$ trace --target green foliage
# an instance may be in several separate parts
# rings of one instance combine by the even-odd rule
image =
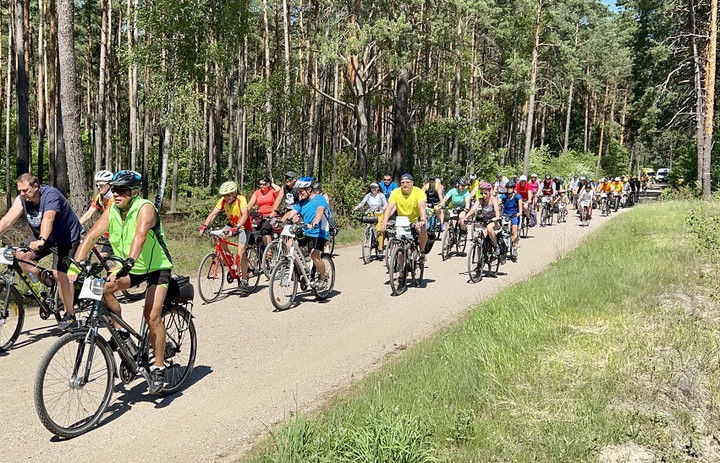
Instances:
[[[628,174],[629,156],[628,150],[620,145],[616,140],[612,140],[610,146],[610,150],[604,154],[601,160],[601,167],[606,175],[613,177],[621,176]]]
[[[331,199],[331,207],[340,226],[347,226],[349,223],[349,214],[353,210],[355,205],[360,202],[368,190],[368,186],[370,182],[364,182],[357,174],[357,165],[351,153],[347,152],[338,153],[334,160],[334,166],[329,177],[330,181],[323,182],[323,191],[328,194]]]

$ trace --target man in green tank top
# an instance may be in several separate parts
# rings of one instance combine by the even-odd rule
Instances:
[[[75,260],[80,261],[85,258],[97,239],[109,229],[109,240],[115,256],[125,259],[124,263],[116,267],[109,275],[104,290],[104,302],[114,312],[121,316],[121,307],[115,295],[116,291],[122,291],[146,281],[148,285],[144,309],[144,316],[150,332],[150,339],[155,357],[155,364],[150,373],[150,393],[159,393],[164,386],[165,374],[164,356],[166,340],[165,328],[162,322],[162,309],[170,278],[173,265],[159,216],[154,205],[140,196],[141,178],[139,173],[132,171],[118,171],[110,182],[115,202],[112,206],[106,209],[101,217],[90,230],[75,255]],[[72,266],[67,275],[74,281],[80,271]],[[122,329],[118,329],[120,336],[129,341],[130,335]]]

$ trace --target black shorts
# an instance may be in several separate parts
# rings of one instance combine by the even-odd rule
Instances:
[[[165,270],[160,270],[144,274],[130,274],[130,286],[132,287],[137,286],[143,282],[147,281],[148,287],[158,285],[170,284],[169,283],[171,275],[171,270],[167,269]]]
[[[271,218],[273,217],[264,217],[261,221],[260,228],[261,236],[272,236],[273,234],[273,228],[271,224]]]
[[[63,258],[67,256],[74,257],[80,242],[79,240],[68,244],[46,243],[43,247],[36,251],[34,251],[36,262],[53,253],[53,260],[52,269],[62,272],[66,272],[67,268],[62,262]],[[28,246],[32,242],[38,240],[33,236],[26,239],[23,243],[24,246]]]
[[[304,236],[303,238],[298,240],[298,244],[303,247],[307,246],[310,250],[314,249],[318,250],[323,253],[327,239],[318,237],[314,237]]]

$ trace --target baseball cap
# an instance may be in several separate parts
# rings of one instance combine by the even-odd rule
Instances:
[[[414,181],[412,174],[406,173],[401,176],[401,180],[405,180],[406,179],[412,181]]]
[[[285,176],[291,178],[296,178],[297,176],[295,172],[293,171],[289,171],[285,173]]]

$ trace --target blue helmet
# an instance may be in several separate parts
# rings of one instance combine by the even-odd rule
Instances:
[[[135,171],[129,170],[120,170],[114,174],[112,179],[109,183],[113,186],[117,186],[132,187],[140,186],[142,182],[142,178],[141,174]]]
[[[313,181],[313,177],[303,177],[299,179],[298,179],[295,185],[295,188],[300,189],[310,188],[312,185]]]

